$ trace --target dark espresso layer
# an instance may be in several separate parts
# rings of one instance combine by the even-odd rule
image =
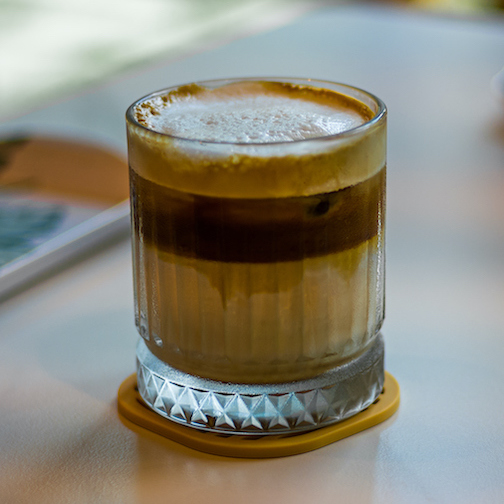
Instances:
[[[130,169],[131,191],[135,232],[144,244],[178,255],[203,259],[228,262],[266,263],[299,260],[304,258],[321,256],[353,248],[375,236],[379,225],[378,221],[384,214],[383,210],[385,187],[385,168],[374,176],[358,184],[335,192],[308,196],[273,199],[244,199],[211,197],[187,194],[147,181]]]

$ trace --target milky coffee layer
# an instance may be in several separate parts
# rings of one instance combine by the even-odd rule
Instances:
[[[371,132],[362,135],[355,128],[371,120],[374,114],[366,105],[352,98],[331,90],[273,82],[258,82],[242,81],[211,90],[194,84],[181,87],[164,95],[156,96],[138,105],[135,110],[135,118],[142,127],[129,127],[129,150],[132,169],[146,179],[161,185],[195,194],[212,196],[257,198],[299,196],[335,191],[366,179],[375,174],[385,164],[385,131],[382,125],[370,125]],[[349,134],[337,136],[347,130]]]

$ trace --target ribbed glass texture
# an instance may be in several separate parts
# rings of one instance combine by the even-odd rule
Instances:
[[[134,120],[132,109],[128,112],[136,325],[148,351],[157,359],[184,373],[216,381],[243,384],[275,384],[311,379],[352,361],[371,347],[382,325],[384,312],[385,124],[385,109],[380,101],[364,92],[336,84],[318,83],[364,102],[375,114],[372,120],[350,132],[327,138],[269,145],[255,145],[186,141],[146,130]],[[262,168],[272,160],[285,169],[284,177],[301,176],[299,166],[304,163],[313,171],[319,164],[336,174],[345,170],[350,174],[348,183],[327,184],[328,191],[308,190],[306,195],[265,189],[264,196],[244,184],[245,197],[239,197],[240,184],[222,179],[223,194],[178,186],[177,179],[158,175],[155,167],[164,163],[171,169],[180,162],[179,152],[196,152],[195,157],[209,159],[226,170],[228,159],[244,159]],[[139,387],[147,391],[145,366],[139,365]],[[370,397],[376,395],[377,380],[370,380]],[[282,186],[277,177],[275,188]]]

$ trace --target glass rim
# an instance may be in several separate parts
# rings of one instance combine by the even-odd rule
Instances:
[[[343,139],[363,133],[382,121],[387,116],[387,108],[383,101],[375,95],[358,87],[334,81],[297,77],[268,77],[238,77],[195,81],[188,83],[171,86],[152,92],[138,99],[129,106],[126,112],[126,122],[135,126],[154,136],[203,145],[215,145],[245,147],[261,147],[288,145]],[[286,140],[271,142],[245,142],[206,140],[185,137],[158,131],[139,123],[135,117],[134,111],[137,106],[148,100],[175,90],[183,86],[194,84],[204,87],[217,86],[243,81],[254,82],[280,82],[309,85],[318,85],[323,89],[328,89],[324,86],[336,86],[354,92],[361,93],[376,104],[377,110],[372,118],[357,126],[335,134],[292,140]],[[350,94],[352,98],[360,101],[358,97]]]

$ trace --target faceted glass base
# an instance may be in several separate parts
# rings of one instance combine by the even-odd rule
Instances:
[[[312,379],[276,384],[234,384],[205,379],[182,372],[161,361],[149,351],[143,340],[139,341],[137,349],[137,380],[139,393],[144,401],[152,410],[174,422],[206,431],[245,435],[292,434],[311,430],[339,422],[364,410],[376,400],[382,390],[384,381],[384,345],[382,336],[378,335],[369,349],[355,359]]]

